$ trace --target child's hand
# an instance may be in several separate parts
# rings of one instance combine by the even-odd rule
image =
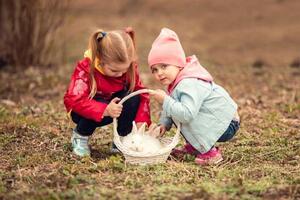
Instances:
[[[104,112],[104,116],[109,116],[113,118],[115,118],[119,117],[122,111],[123,106],[121,104],[117,104],[117,103],[120,99],[116,97],[117,98],[112,99],[108,105],[107,106]]]
[[[160,133],[160,128],[156,125],[158,124],[152,123],[149,128],[147,132],[147,134],[151,135],[153,137],[159,137]]]
[[[158,137],[164,136],[162,135],[165,133],[166,129],[167,128],[163,125],[158,125],[160,126],[156,125],[158,124],[152,123],[150,126],[148,131],[147,131],[149,135],[150,135],[157,138]]]
[[[153,91],[155,92],[151,92],[150,95],[157,101],[162,104],[164,100],[167,95],[165,91],[158,89],[156,90]]]
[[[166,127],[164,125],[160,125],[160,136],[163,136],[164,135],[166,131]]]

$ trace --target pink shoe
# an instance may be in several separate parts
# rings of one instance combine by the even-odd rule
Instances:
[[[212,148],[212,149],[207,152],[203,154],[198,154],[195,159],[195,162],[200,165],[205,165],[216,164],[222,161],[223,159],[220,151],[219,148],[215,147]]]
[[[185,154],[196,155],[199,153],[191,144],[187,143],[182,147],[180,148],[176,148],[172,150],[171,155],[175,157],[181,157],[185,155]]]

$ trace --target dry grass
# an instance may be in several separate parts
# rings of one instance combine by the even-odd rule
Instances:
[[[91,145],[93,149],[91,158],[79,158],[71,154],[70,143],[70,130],[73,126],[66,117],[61,99],[67,79],[64,75],[64,70],[49,71],[30,69],[23,74],[11,75],[10,82],[3,82],[7,74],[3,71],[1,75],[1,94],[7,93],[10,101],[1,101],[0,108],[0,118],[1,180],[0,185],[1,197],[5,199],[41,198],[56,199],[97,199],[98,197],[119,199],[124,198],[137,198],[141,199],[154,198],[162,199],[171,198],[188,199],[192,198],[215,199],[247,199],[274,198],[291,199],[299,198],[300,150],[299,116],[300,112],[299,95],[299,80],[297,76],[292,76],[294,68],[285,68],[284,72],[277,68],[264,69],[263,75],[269,78],[261,77],[251,84],[250,89],[248,82],[256,76],[252,67],[245,67],[242,73],[238,67],[233,71],[221,74],[227,81],[231,77],[239,77],[239,84],[232,80],[224,82],[232,91],[239,105],[242,119],[242,125],[238,135],[232,142],[221,144],[225,159],[220,165],[208,167],[200,167],[194,164],[192,157],[187,157],[182,161],[170,160],[165,164],[153,166],[141,167],[125,165],[121,156],[111,155],[109,149],[112,135],[110,129],[98,129],[93,138]],[[156,104],[152,104],[153,116],[157,116],[159,109]],[[17,87],[13,87],[12,83],[18,83]],[[283,85],[284,82],[290,82],[290,85]],[[40,77],[36,81],[33,77]],[[1,95],[3,100],[6,96]]]

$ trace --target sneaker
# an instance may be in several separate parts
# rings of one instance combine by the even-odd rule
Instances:
[[[181,157],[185,155],[185,154],[196,155],[200,153],[191,145],[192,144],[186,143],[183,147],[179,148],[176,148],[172,150],[171,155],[175,157]]]
[[[75,130],[73,130],[73,134],[72,135],[71,140],[73,151],[76,155],[81,156],[90,156],[90,149],[88,145],[89,136],[82,136]]]
[[[110,152],[114,154],[115,153],[120,153],[120,151],[114,143],[113,141],[110,151]]]
[[[198,154],[195,159],[195,162],[200,165],[205,165],[216,164],[222,161],[223,159],[220,151],[219,148],[215,147],[212,148],[212,149],[207,152],[202,154]]]

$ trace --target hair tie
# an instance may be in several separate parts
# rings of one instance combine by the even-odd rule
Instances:
[[[98,40],[96,41],[98,41],[107,35],[107,33],[105,32],[99,32],[96,39]]]

